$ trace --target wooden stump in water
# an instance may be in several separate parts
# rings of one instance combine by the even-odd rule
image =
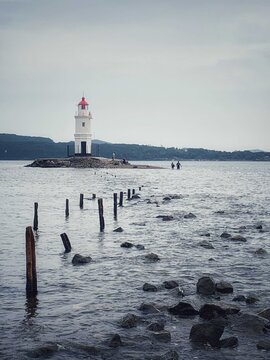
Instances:
[[[96,194],[92,194],[92,198],[93,200],[96,199]]]
[[[67,253],[71,251],[71,244],[68,237],[66,233],[61,233],[63,234],[60,234],[63,244],[65,248],[65,252]]]
[[[131,196],[131,191],[132,190],[128,189],[128,194],[127,199],[130,200]]]
[[[119,202],[119,206],[122,207],[123,205],[123,192],[120,192]]]
[[[26,228],[25,239],[26,237],[26,295],[29,297],[36,296],[37,294],[37,283],[36,264],[35,243],[34,235],[31,226],[30,226]]]
[[[69,199],[66,199],[66,205],[65,212],[65,216],[68,217],[69,215]]]
[[[100,232],[103,232],[105,227],[105,223],[103,213],[103,199],[101,198],[99,198],[98,201],[99,218],[100,224]]]
[[[114,208],[113,206],[114,210],[114,219],[117,219],[117,193],[115,193],[113,194],[114,204]]]
[[[135,189],[132,189],[132,195],[136,194],[135,193]]]
[[[83,207],[84,195],[82,194],[80,194],[80,201],[79,205],[82,210]]]
[[[35,231],[38,230],[38,204],[36,201],[34,204],[34,215],[33,228]]]

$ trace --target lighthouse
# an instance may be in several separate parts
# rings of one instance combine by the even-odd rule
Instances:
[[[91,155],[91,120],[92,118],[91,113],[88,109],[88,104],[84,96],[83,96],[78,104],[78,109],[75,115],[75,132],[74,136],[75,140],[75,156],[87,156]]]

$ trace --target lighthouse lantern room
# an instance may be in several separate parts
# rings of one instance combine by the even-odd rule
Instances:
[[[75,115],[75,135],[74,133],[75,141],[75,156],[87,156],[91,155],[91,121],[92,117],[90,112],[88,109],[88,104],[84,96],[83,96],[81,100],[78,104],[78,110]]]

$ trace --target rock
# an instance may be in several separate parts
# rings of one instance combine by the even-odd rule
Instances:
[[[206,320],[210,320],[214,318],[221,317],[219,316],[224,317],[227,315],[235,314],[239,312],[240,308],[234,305],[219,303],[219,305],[213,304],[205,304],[200,308],[199,313],[200,317],[201,317]]]
[[[133,194],[132,197],[132,199],[140,199],[141,198],[139,194]]]
[[[156,313],[160,313],[160,311],[157,307],[156,304],[152,303],[142,303],[139,308],[139,310],[143,312],[148,314],[153,313],[151,314]]]
[[[171,314],[181,316],[191,316],[198,315],[199,313],[198,311],[194,309],[194,307],[190,304],[185,302],[181,302],[181,300],[178,304],[172,307],[168,308],[168,310]]]
[[[185,217],[183,218],[187,219],[191,219],[196,218],[196,215],[192,214],[194,213],[189,213],[183,216]]]
[[[169,292],[172,296],[179,297],[184,297],[184,293],[183,289],[180,288],[180,287],[176,287],[169,290],[171,291]]]
[[[234,317],[231,319],[233,328],[236,330],[241,331],[241,333],[256,334],[262,334],[266,332],[269,321],[266,319],[257,315],[248,313],[244,313],[240,312],[238,316]]]
[[[121,320],[120,325],[123,328],[131,328],[136,327],[139,319],[136,315],[129,313],[128,314],[124,316]]]
[[[227,233],[228,232],[224,232],[219,236],[222,238],[231,238],[231,234]]]
[[[154,253],[148,253],[150,254],[146,254],[145,257],[146,259],[152,262],[156,262],[161,260],[160,259],[158,255]]]
[[[270,340],[268,339],[264,340],[260,340],[257,344],[258,345],[256,345],[258,349],[260,349],[269,351],[270,349]]]
[[[150,331],[152,331],[156,332],[164,330],[164,324],[162,323],[150,323],[152,324],[148,325],[146,329]]]
[[[164,216],[163,218],[162,216],[162,221],[170,221],[174,219],[174,217],[172,216]]]
[[[169,350],[169,351],[161,355],[155,355],[148,357],[150,356],[146,356],[145,359],[146,360],[179,360],[179,356],[177,352],[173,350]]]
[[[218,214],[224,214],[226,212],[223,210],[219,210],[214,213]]]
[[[125,242],[120,245],[120,246],[124,248],[130,248],[134,246],[132,243],[128,242]]]
[[[143,245],[139,244],[135,245],[135,247],[139,250],[145,250],[145,247]]]
[[[249,304],[253,304],[259,301],[259,299],[257,297],[250,295],[246,297],[246,303]]]
[[[124,231],[122,227],[119,227],[115,229],[114,228],[113,232],[123,232]]]
[[[203,277],[199,279],[197,283],[197,291],[199,294],[206,295],[211,295],[215,293],[215,284],[211,277]]]
[[[191,341],[203,344],[209,344],[213,347],[219,347],[219,341],[224,331],[224,325],[219,323],[212,322],[208,322],[206,323],[201,323],[193,325],[190,332],[190,337]]]
[[[90,256],[86,256],[86,257],[79,254],[75,254],[72,260],[72,264],[75,265],[80,265],[88,263],[92,261],[92,258]]]
[[[246,238],[240,235],[236,235],[232,237],[231,236],[230,240],[235,241],[241,242],[245,242],[248,240]]]
[[[207,249],[214,249],[214,247],[211,243],[206,240],[202,240],[204,241],[200,241],[198,244],[198,245]]]
[[[270,308],[266,308],[268,309],[265,309],[259,312],[258,315],[259,316],[260,316],[270,321]]]
[[[109,347],[116,348],[123,345],[121,339],[120,335],[118,334],[114,334],[111,340],[110,339]]]
[[[221,282],[216,283],[215,287],[217,292],[219,292],[225,294],[232,293],[233,291],[233,287],[230,283],[223,281],[219,281]]]
[[[170,332],[166,330],[164,330],[157,332],[153,332],[152,335],[155,339],[156,340],[161,342],[165,342],[166,343],[171,341],[171,336]]]
[[[220,348],[230,348],[237,347],[238,345],[238,338],[234,336],[220,340],[219,345]]]
[[[179,285],[176,281],[172,280],[168,281],[164,281],[163,284],[166,289],[172,289],[178,287]]]
[[[162,199],[165,201],[170,201],[172,198],[170,196],[166,196]]]
[[[261,224],[258,224],[258,226],[257,224],[255,228],[259,230],[263,230],[261,229],[263,228]]]
[[[152,292],[157,292],[158,289],[157,288],[155,285],[147,283],[146,282],[143,286],[143,290],[145,291]]]
[[[232,299],[233,301],[237,301],[241,302],[242,301],[246,301],[246,297],[243,295],[239,295],[237,296]]]
[[[200,236],[210,237],[210,233],[208,232],[204,232],[206,233],[201,233]]]
[[[38,357],[47,358],[52,357],[58,350],[58,345],[55,343],[48,343],[43,346],[39,347],[38,347],[28,352],[28,356],[32,358],[40,358]]]
[[[146,226],[146,223],[144,222],[134,222],[129,225],[140,226]]]
[[[267,255],[267,251],[266,250],[262,248],[258,248],[255,252],[255,254],[259,256],[263,256]]]

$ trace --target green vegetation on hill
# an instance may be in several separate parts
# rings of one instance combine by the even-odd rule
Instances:
[[[111,158],[113,151],[117,158],[131,160],[174,160],[222,160],[226,161],[230,160],[249,161],[270,161],[270,152],[264,152],[238,151],[230,152],[210,150],[198,148],[189,148],[181,149],[173,147],[169,148],[145,145],[129,144],[113,144],[97,140],[92,142],[92,155]],[[39,137],[23,136],[12,134],[0,134],[0,160],[33,160],[38,158],[61,157],[66,157],[68,152],[67,148],[69,148],[69,155],[73,155],[74,147],[74,142],[62,142],[56,143],[49,138]]]

